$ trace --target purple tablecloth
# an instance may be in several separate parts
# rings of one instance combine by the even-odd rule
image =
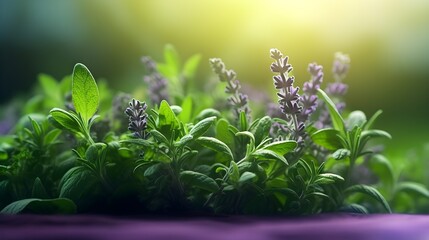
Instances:
[[[392,215],[324,215],[300,218],[259,218],[255,217],[173,218],[168,219],[164,218],[126,218],[99,216],[78,215],[70,216],[40,216],[34,215],[0,216],[0,239],[4,240],[15,239],[77,239],[81,240],[88,239],[167,239],[171,240],[186,239],[216,240],[267,239],[307,239],[316,240],[331,239],[360,240],[383,239],[396,240],[400,239],[407,240],[418,240],[429,239],[429,216],[415,215],[404,215],[394,214]]]

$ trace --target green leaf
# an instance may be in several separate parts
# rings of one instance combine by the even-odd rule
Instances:
[[[255,173],[249,172],[247,171],[243,173],[240,177],[238,181],[241,184],[245,183],[249,181],[253,181],[251,180],[255,179],[256,175]]]
[[[380,194],[378,190],[373,187],[366,185],[360,184],[358,185],[354,185],[348,188],[344,191],[344,193],[350,195],[356,193],[362,193],[367,195],[371,197],[380,203],[385,209],[388,213],[392,213],[391,209],[388,203],[384,197]]]
[[[179,106],[175,105],[171,105],[170,107],[173,112],[176,116],[180,114],[182,112],[182,108]]]
[[[329,97],[322,89],[318,89],[318,91],[320,95],[327,105],[329,110],[333,125],[334,129],[338,130],[342,135],[345,135],[346,130],[344,125],[344,121],[342,117],[336,108],[335,104],[333,102]]]
[[[230,165],[230,169],[228,173],[229,173],[229,178],[233,183],[237,183],[239,180],[240,175],[237,163],[233,161],[231,161]]]
[[[235,135],[230,131],[229,130],[229,125],[228,121],[222,118],[223,119],[218,120],[216,127],[216,138],[223,142],[229,146],[231,146],[232,149],[234,149],[235,141]]]
[[[183,69],[183,76],[187,79],[193,79],[195,75],[199,64],[201,59],[201,55],[200,54],[196,54],[192,56],[185,62]]]
[[[153,138],[159,142],[166,144],[168,146],[170,144],[167,138],[160,132],[156,130],[152,130],[151,129],[150,134]]]
[[[57,129],[54,129],[50,131],[45,135],[44,139],[44,143],[47,144],[51,144],[55,142],[55,141],[59,136],[61,134],[61,130]]]
[[[382,130],[371,129],[373,130],[366,130],[362,131],[361,136],[363,138],[372,138],[383,137],[388,139],[392,139],[391,135],[387,132]]]
[[[50,115],[55,122],[62,128],[64,128],[74,133],[78,133],[82,131],[82,127],[80,122],[78,118],[74,114],[58,108],[55,108],[50,111]]]
[[[83,64],[77,63],[74,68],[72,78],[72,100],[77,113],[79,113],[84,121],[87,122],[95,113],[99,105],[99,94],[97,85],[92,75],[86,66],[83,65]]]
[[[252,147],[252,151],[254,149],[255,145],[255,139],[253,133],[252,133],[248,131],[240,131],[242,132],[238,132],[234,135],[239,136],[244,136],[249,138],[250,139],[250,143]]]
[[[161,128],[162,127],[166,126],[170,126],[170,130],[178,128],[180,125],[178,120],[167,101],[163,100],[162,100],[159,107],[158,116],[157,126]]]
[[[192,128],[189,133],[195,139],[203,135],[212,125],[215,122],[216,118],[217,117],[209,117],[200,121],[192,127]]]
[[[323,173],[318,175],[318,179],[314,182],[318,184],[330,184],[339,181],[344,181],[344,178],[339,175],[331,173]]]
[[[224,154],[227,158],[228,156],[228,160],[233,160],[233,155],[230,149],[226,144],[215,138],[211,137],[200,137],[195,141],[200,144],[206,147],[215,151]]]
[[[122,157],[127,158],[132,158],[134,156],[134,152],[131,149],[122,147],[118,149],[117,150],[118,154]]]
[[[185,183],[193,187],[205,190],[211,192],[217,192],[219,189],[219,187],[215,180],[204,174],[198,172],[190,171],[182,171],[180,174],[180,180]]]
[[[382,114],[382,110],[378,110],[366,123],[364,126],[363,130],[366,130],[371,129],[377,118]]]
[[[336,160],[342,160],[347,158],[350,157],[351,153],[350,150],[342,148],[337,150],[332,154],[332,157]]]
[[[398,184],[396,188],[396,193],[403,192],[405,192],[418,195],[427,198],[429,198],[429,191],[426,187],[425,185],[419,183],[413,182],[402,182]]]
[[[3,214],[12,214],[25,213],[48,214],[72,214],[76,212],[76,205],[71,200],[66,198],[46,199],[31,198],[29,199],[24,199],[13,202],[5,207],[1,212]]]
[[[260,149],[255,151],[250,155],[253,157],[254,157],[259,160],[278,160],[284,163],[284,164],[288,165],[288,163],[286,159],[281,155],[280,155],[273,151],[264,149]]]
[[[34,198],[40,198],[44,199],[48,198],[48,195],[45,188],[42,183],[39,177],[37,177],[34,182],[32,190],[32,192],[31,196]]]
[[[90,191],[94,191],[94,186],[97,180],[91,173],[82,166],[78,166],[72,168],[64,174],[63,178],[61,179],[59,189],[60,187],[60,191],[59,198],[68,198],[72,200],[77,203],[84,199]]]
[[[240,123],[240,127],[241,131],[247,131],[249,126],[248,127],[248,122],[246,114],[244,111],[241,111],[239,117]]]
[[[182,110],[182,111],[178,117],[183,123],[186,123],[191,122],[191,119],[193,111],[193,101],[191,96],[187,96],[183,101],[181,106]]]
[[[361,127],[363,127],[367,120],[364,112],[358,110],[350,113],[347,119],[347,124],[348,129],[352,129],[356,126]]]
[[[295,149],[297,145],[296,141],[288,140],[284,140],[282,141],[276,141],[267,145],[266,145],[261,149],[273,151],[278,154],[283,156],[284,155]]]
[[[269,136],[269,131],[271,127],[272,123],[272,119],[268,116],[265,116],[259,120],[255,128],[254,132],[255,140],[255,144],[258,145],[261,143],[263,139]]]
[[[343,145],[341,141],[340,133],[338,130],[334,129],[321,129],[312,134],[311,137],[312,141],[318,145],[319,145],[329,150],[336,150],[343,147]]]
[[[195,117],[195,121],[199,121],[206,118],[211,117],[221,117],[221,113],[217,110],[212,108],[208,108],[203,110]]]
[[[193,140],[193,136],[189,134],[185,135],[179,140],[179,141],[175,143],[175,146],[179,147],[183,147],[188,143]]]

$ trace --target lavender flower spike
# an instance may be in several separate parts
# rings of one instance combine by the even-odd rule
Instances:
[[[298,115],[300,121],[303,122],[307,121],[312,113],[316,111],[318,104],[317,91],[320,87],[323,80],[323,67],[315,63],[311,63],[308,67],[308,71],[312,76],[310,81],[304,83],[303,87],[304,95],[302,95],[300,100],[303,106],[303,110],[299,116]]]
[[[228,83],[225,89],[225,93],[232,95],[228,99],[229,104],[233,107],[235,119],[238,121],[240,114],[240,112],[244,112],[248,118],[249,121],[251,111],[248,102],[248,95],[238,92],[241,87],[240,82],[236,78],[236,73],[232,70],[227,70],[224,64],[221,59],[217,58],[210,59],[210,63],[214,72],[218,75],[220,81]]]
[[[144,139],[148,136],[146,135],[147,121],[147,115],[145,112],[147,106],[145,102],[141,102],[137,100],[133,99],[132,100],[129,104],[129,107],[125,110],[125,114],[128,115],[129,119],[129,124],[128,129],[133,132],[135,137],[141,138]]]
[[[293,130],[295,139],[298,140],[303,133],[304,127],[304,122],[299,122],[297,116],[301,114],[302,110],[302,107],[300,103],[299,87],[293,87],[294,77],[288,75],[292,70],[292,66],[288,62],[288,56],[284,57],[280,51],[276,49],[270,49],[271,56],[275,61],[271,65],[271,71],[279,74],[273,77],[275,87],[278,91],[277,95],[279,99],[278,102],[279,102],[281,111],[285,114],[286,120],[291,118],[295,129]]]

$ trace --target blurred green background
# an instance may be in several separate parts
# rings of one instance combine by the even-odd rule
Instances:
[[[211,74],[207,58],[220,56],[229,67],[237,71],[240,81],[272,92],[269,51],[273,46],[289,56],[294,68],[294,74],[299,84],[309,79],[306,69],[309,62],[315,61],[325,66],[325,83],[332,80],[331,70],[334,53],[340,51],[349,54],[351,58],[351,69],[346,80],[350,87],[346,99],[349,109],[360,109],[371,115],[378,109],[383,109],[384,113],[378,124],[378,128],[390,131],[394,138],[387,145],[388,157],[404,160],[409,149],[419,151],[429,140],[429,96],[429,0],[298,0],[294,1],[282,0],[218,0],[214,1],[196,0],[154,0],[116,1],[112,0],[72,1],[44,0],[33,1],[1,0],[0,5],[0,75],[1,79],[0,98],[2,106],[15,96],[29,91],[36,82],[38,72],[47,73],[59,79],[71,73],[74,63],[81,62],[88,66],[96,77],[105,77],[116,90],[128,91],[142,83],[143,67],[140,61],[141,56],[150,55],[156,60],[162,60],[163,45],[172,43],[184,59],[195,53],[201,53],[204,60],[199,73],[198,81],[207,81]]]

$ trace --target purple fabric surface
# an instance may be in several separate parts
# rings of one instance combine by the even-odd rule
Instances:
[[[186,239],[201,239],[205,240],[218,239],[224,240],[257,239],[307,239],[322,240],[326,239],[367,240],[378,239],[401,240],[422,240],[429,239],[429,216],[415,215],[404,215],[395,214],[391,215],[368,215],[364,216],[352,215],[327,215],[299,218],[285,218],[227,217],[203,218],[176,218],[172,219],[146,218],[141,219],[133,218],[123,218],[100,216],[77,215],[71,216],[38,216],[34,215],[0,216],[0,239],[4,240],[15,239],[110,239],[167,239],[171,240]]]

